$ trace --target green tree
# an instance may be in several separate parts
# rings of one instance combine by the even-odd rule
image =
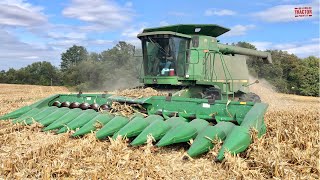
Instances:
[[[43,62],[36,62],[31,64],[24,68],[19,69],[16,74],[17,79],[21,82],[18,83],[25,84],[46,85],[61,85],[61,77],[58,69],[51,64],[52,63],[45,61],[41,61]]]
[[[44,61],[42,62],[36,62],[31,64],[26,67],[21,68],[17,70],[10,68],[7,72],[3,71],[0,72],[0,82],[2,83],[23,84],[46,85],[61,85],[61,76],[60,71],[49,62]]]
[[[89,54],[88,60],[93,61],[101,61],[102,59],[102,57],[100,53],[92,52]]]
[[[237,43],[236,46],[237,46],[250,49],[257,50],[257,48],[253,45],[249,43],[241,41]]]
[[[11,68],[6,72],[6,78],[7,82],[5,83],[11,83],[16,84],[18,80],[17,81],[16,74],[17,73],[15,69]]]
[[[61,65],[60,63],[61,71],[64,72],[65,72],[73,66],[75,66],[81,62],[88,59],[88,54],[87,49],[82,46],[78,46],[74,45],[71,47],[65,52],[61,54]]]
[[[112,62],[112,65],[121,66],[125,65],[125,64],[129,59],[133,57],[134,53],[134,46],[123,41],[119,41],[119,42],[116,46],[111,49],[104,51],[101,53],[102,59],[103,61],[107,61]]]
[[[70,86],[75,86],[76,89],[85,91],[88,90],[108,90],[115,89],[119,87],[124,87],[133,86],[137,84],[138,80],[137,78],[139,74],[138,67],[141,67],[140,59],[133,57],[134,51],[134,46],[125,42],[120,42],[112,48],[104,51],[101,53],[90,53],[88,60],[82,61],[75,66],[73,66],[68,70],[64,72],[64,84]]]
[[[273,51],[268,51],[272,54],[273,64],[271,65],[263,65],[266,66],[273,66],[274,68],[281,69],[282,73],[282,74],[269,79],[265,78],[270,81],[280,92],[289,93],[296,93],[296,88],[295,88],[299,82],[298,81],[293,75],[292,77],[292,71],[299,69],[300,63],[301,65],[301,60],[295,55],[294,54],[290,54],[286,51],[272,50]],[[281,83],[274,83],[276,82],[280,80],[278,79],[281,79]]]
[[[6,71],[5,70],[1,70],[0,73],[0,83],[7,83]]]
[[[300,60],[297,56],[293,54],[289,54],[288,52],[279,50],[273,50],[271,51],[270,51],[272,56],[273,62],[274,65],[279,66],[280,66],[283,71],[283,78],[286,79],[290,80],[290,75],[289,75],[292,69],[297,68],[295,67],[299,66]]]
[[[315,96],[319,96],[319,68],[320,58],[317,58],[313,56],[311,56],[302,60],[302,62],[304,66],[304,70],[300,72],[299,73],[299,82],[300,86],[298,87],[301,95]]]
[[[250,56],[250,57],[247,58],[247,63],[249,71],[250,74],[255,77],[260,77],[261,73],[261,67],[265,64],[262,59],[255,57]],[[240,41],[235,45],[237,46],[250,49],[257,50],[257,48],[253,45],[249,43]]]

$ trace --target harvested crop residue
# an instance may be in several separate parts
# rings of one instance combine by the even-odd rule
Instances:
[[[110,112],[111,114],[125,116],[125,117],[129,117],[135,113],[137,113],[141,114],[145,117],[149,115],[140,112],[139,110],[143,110],[145,111],[147,110],[140,105],[138,104],[131,104],[129,105],[125,103],[113,102],[111,108],[112,108]]]
[[[118,96],[124,96],[134,98],[138,98],[154,96],[167,96],[167,93],[159,91],[156,90],[150,87],[146,87],[148,88],[144,88],[126,89],[121,91],[117,91],[114,93]]]
[[[98,141],[92,133],[82,138],[70,138],[68,133],[56,135],[50,133],[40,132],[41,128],[37,124],[29,126],[14,125],[6,121],[0,122],[0,178],[9,179],[27,178],[38,179],[58,178],[85,179],[193,179],[267,179],[271,178],[280,179],[319,179],[319,98],[305,97],[275,93],[272,89],[262,83],[252,86],[253,91],[260,95],[263,101],[268,102],[270,106],[265,117],[268,132],[260,139],[254,139],[254,142],[247,151],[236,157],[227,154],[225,161],[218,163],[213,163],[218,147],[207,154],[192,160],[183,160],[188,145],[177,145],[161,148],[156,148],[150,144],[137,148],[127,146],[129,142],[121,141]],[[30,100],[41,99],[38,93],[31,93],[29,88],[23,89],[17,85],[5,85],[7,96],[3,95],[1,101],[6,103],[1,106],[1,114],[5,113],[30,103]],[[15,96],[22,97],[20,91],[17,96],[13,92],[17,92],[16,87],[24,94],[22,101],[11,101]],[[4,85],[0,85],[1,90]]]
[[[11,111],[27,105],[33,104],[36,101],[40,99],[45,98],[54,94],[65,93],[69,93],[67,88],[60,86],[48,86],[26,85],[20,85],[4,84],[0,84],[0,116]]]

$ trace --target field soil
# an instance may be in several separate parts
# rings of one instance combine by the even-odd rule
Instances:
[[[269,107],[265,117],[268,132],[260,139],[254,138],[248,150],[237,156],[226,155],[225,160],[221,163],[215,163],[214,159],[217,152],[217,148],[202,156],[185,161],[183,157],[189,145],[174,145],[169,147],[159,148],[154,147],[150,144],[136,148],[128,146],[128,142],[122,141],[99,141],[95,139],[94,134],[90,134],[82,138],[70,138],[68,133],[56,135],[49,132],[42,132],[40,126],[36,124],[29,126],[13,124],[9,121],[0,121],[0,178],[7,179],[49,179],[53,178],[80,179],[271,179],[319,179],[319,104],[319,97],[306,97],[276,93],[265,81],[253,86],[252,91],[260,95],[263,101],[268,103]],[[23,106],[31,104],[38,100],[53,94],[62,93],[69,93],[65,87],[54,87],[23,85],[16,85],[0,84],[0,116]]]

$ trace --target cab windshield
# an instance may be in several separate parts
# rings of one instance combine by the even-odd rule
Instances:
[[[142,39],[142,43],[144,64],[144,69],[145,75],[158,76],[184,76],[185,74],[186,63],[186,59],[188,55],[187,51],[189,44],[189,39],[179,37],[171,36],[159,37],[147,36]]]

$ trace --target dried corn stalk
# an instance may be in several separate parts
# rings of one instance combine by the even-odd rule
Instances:
[[[131,97],[136,98],[148,97],[153,96],[166,96],[167,94],[168,93],[161,92],[149,87],[145,88],[130,89],[126,89],[121,91],[116,91],[116,95],[121,96]]]

